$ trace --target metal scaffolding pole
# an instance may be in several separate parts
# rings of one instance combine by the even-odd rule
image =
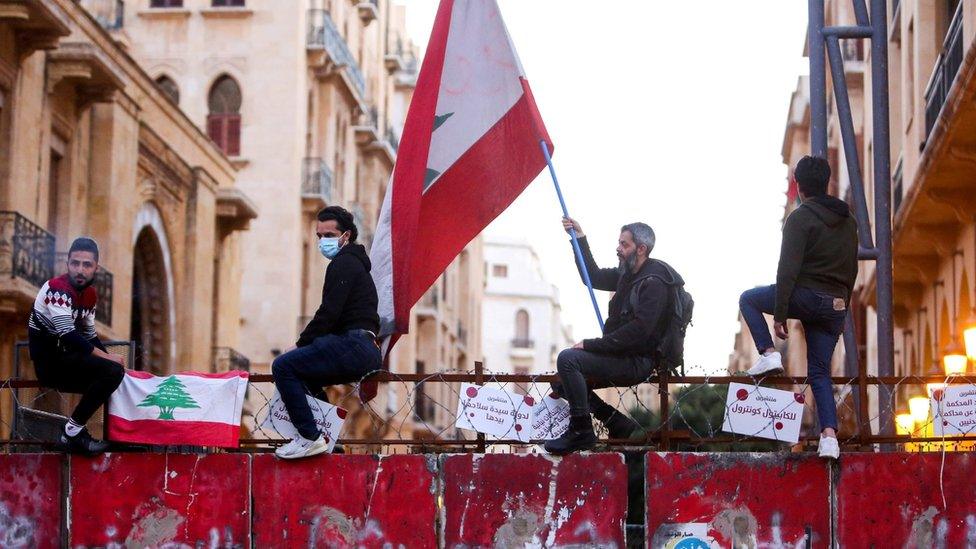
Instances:
[[[859,259],[875,261],[877,316],[878,375],[889,377],[894,375],[893,299],[891,215],[891,175],[890,156],[887,27],[886,0],[871,0],[870,14],[863,0],[852,0],[857,22],[855,26],[826,26],[824,0],[809,0],[808,46],[810,74],[811,154],[827,158],[827,80],[828,61],[847,166],[851,181],[854,210],[860,233]],[[867,206],[860,162],[856,159],[857,148],[840,44],[840,40],[871,40],[871,97],[873,158],[864,160],[873,162],[875,238],[871,241],[871,220]],[[880,435],[893,434],[892,393],[884,386],[879,384],[879,404]],[[856,340],[853,322],[848,321],[844,337],[848,371],[858,371]],[[862,403],[859,407],[863,415],[866,408]],[[868,419],[861,417],[862,425]]]

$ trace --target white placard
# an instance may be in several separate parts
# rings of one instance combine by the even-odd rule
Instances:
[[[730,383],[727,397],[725,415],[722,430],[727,432],[795,443],[798,441],[803,412],[804,394],[753,385]]]
[[[650,548],[655,549],[717,549],[721,546],[708,535],[709,523],[667,523],[659,526],[651,541]]]
[[[323,434],[327,445],[327,452],[332,453],[348,411],[306,394],[307,401],[311,409],[315,423]],[[261,428],[272,428],[285,438],[292,439],[300,435],[291,421],[284,403],[276,389],[268,408],[268,412],[260,424]]]
[[[934,424],[934,436],[947,436],[976,434],[976,385],[950,385],[932,391],[931,398],[932,415]]]
[[[565,399],[555,398],[551,395],[546,395],[541,402],[535,403],[532,409],[531,419],[532,433],[531,438],[535,440],[551,440],[559,437],[568,429],[570,420],[570,409],[569,404]]]
[[[535,398],[531,396],[510,393],[504,390],[464,383],[460,387],[459,400],[455,424],[457,428],[472,430],[501,438],[508,438],[526,442],[531,441],[531,416]]]

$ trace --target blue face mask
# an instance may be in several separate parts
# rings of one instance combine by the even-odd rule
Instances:
[[[319,239],[319,249],[322,255],[328,259],[334,259],[340,250],[339,237],[323,237]]]

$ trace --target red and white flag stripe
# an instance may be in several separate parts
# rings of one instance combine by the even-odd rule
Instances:
[[[441,0],[405,125],[392,180],[387,190],[371,252],[372,272],[378,289],[382,336],[395,336],[408,330],[410,309],[466,245],[515,200],[546,165],[538,143],[544,140],[552,152],[552,145],[495,0]]]
[[[238,447],[241,417],[248,380],[247,372],[237,371],[215,374],[188,372],[161,377],[138,371],[127,370],[122,383],[111,396],[108,411],[108,438],[113,441],[162,445],[188,445],[230,447]]]

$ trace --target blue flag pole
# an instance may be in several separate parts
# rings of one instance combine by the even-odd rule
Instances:
[[[577,262],[588,290],[589,294],[601,331],[604,329],[604,323],[595,295],[590,277],[584,260],[575,229],[570,227],[570,234]],[[569,218],[567,207],[564,199],[546,142],[542,139],[539,143],[548,166],[562,210],[564,217]]]

